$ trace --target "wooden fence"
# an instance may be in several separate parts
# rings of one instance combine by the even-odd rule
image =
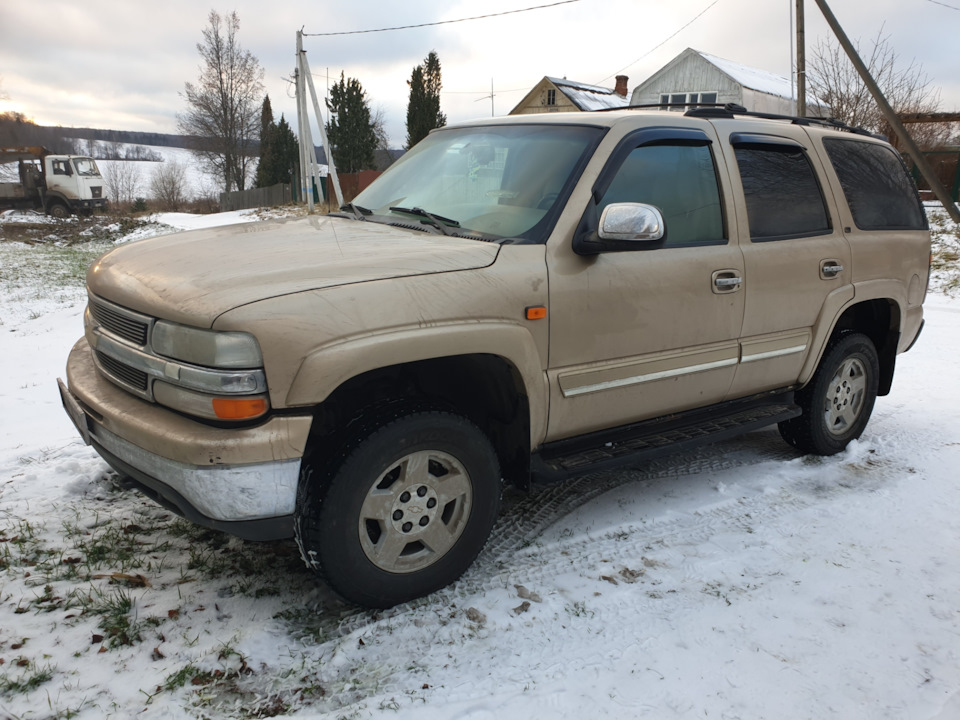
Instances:
[[[240,191],[220,193],[220,212],[232,211],[251,208],[276,206],[290,203],[293,201],[291,185],[281,183],[268,187],[256,188]]]

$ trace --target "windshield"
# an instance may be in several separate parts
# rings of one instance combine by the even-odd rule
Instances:
[[[417,145],[354,200],[354,205],[373,212],[372,220],[383,215],[420,223],[425,218],[435,225],[439,222],[454,228],[457,235],[477,235],[498,238],[521,238],[538,242],[544,241],[555,216],[551,211],[577,178],[587,151],[602,134],[602,129],[581,126],[511,125],[460,128],[434,132]]]
[[[73,163],[77,174],[81,176],[92,176],[99,177],[100,173],[96,164],[92,158],[83,157],[73,158]]]

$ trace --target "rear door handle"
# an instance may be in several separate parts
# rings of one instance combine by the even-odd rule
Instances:
[[[822,261],[820,271],[821,277],[824,279],[830,279],[834,278],[844,270],[844,266],[837,260],[830,259]]]

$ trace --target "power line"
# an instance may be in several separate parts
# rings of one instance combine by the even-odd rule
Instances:
[[[616,72],[604,78],[595,84],[599,85],[613,77],[622,73],[629,68],[642,60],[651,54],[671,40],[692,24],[718,3],[721,0],[713,0],[713,2],[688,22],[664,40],[643,55]],[[935,0],[928,0],[932,2]]]
[[[937,0],[928,0],[928,2],[944,7],[958,11],[960,11],[960,7],[955,7],[955,6],[944,3]]]
[[[562,0],[553,3],[520,9],[453,20],[441,21],[402,26],[363,30],[322,33],[303,33],[304,36],[334,36],[373,33],[418,28],[471,21],[543,9],[577,2],[581,0]]]

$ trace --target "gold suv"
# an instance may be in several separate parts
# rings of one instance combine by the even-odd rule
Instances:
[[[382,608],[432,592],[457,579],[480,552],[497,516],[502,487],[609,467],[776,423],[785,439],[805,453],[833,454],[862,434],[877,396],[889,392],[897,354],[910,348],[921,330],[931,244],[923,208],[899,155],[881,138],[810,119],[754,117],[739,107],[675,113],[625,111],[498,118],[435,130],[352,202],[331,215],[203,230],[131,243],[107,253],[89,269],[85,335],[70,353],[62,400],[84,439],[115,468],[161,502],[195,522],[249,539],[296,538],[306,563],[344,597],[358,604]]]

